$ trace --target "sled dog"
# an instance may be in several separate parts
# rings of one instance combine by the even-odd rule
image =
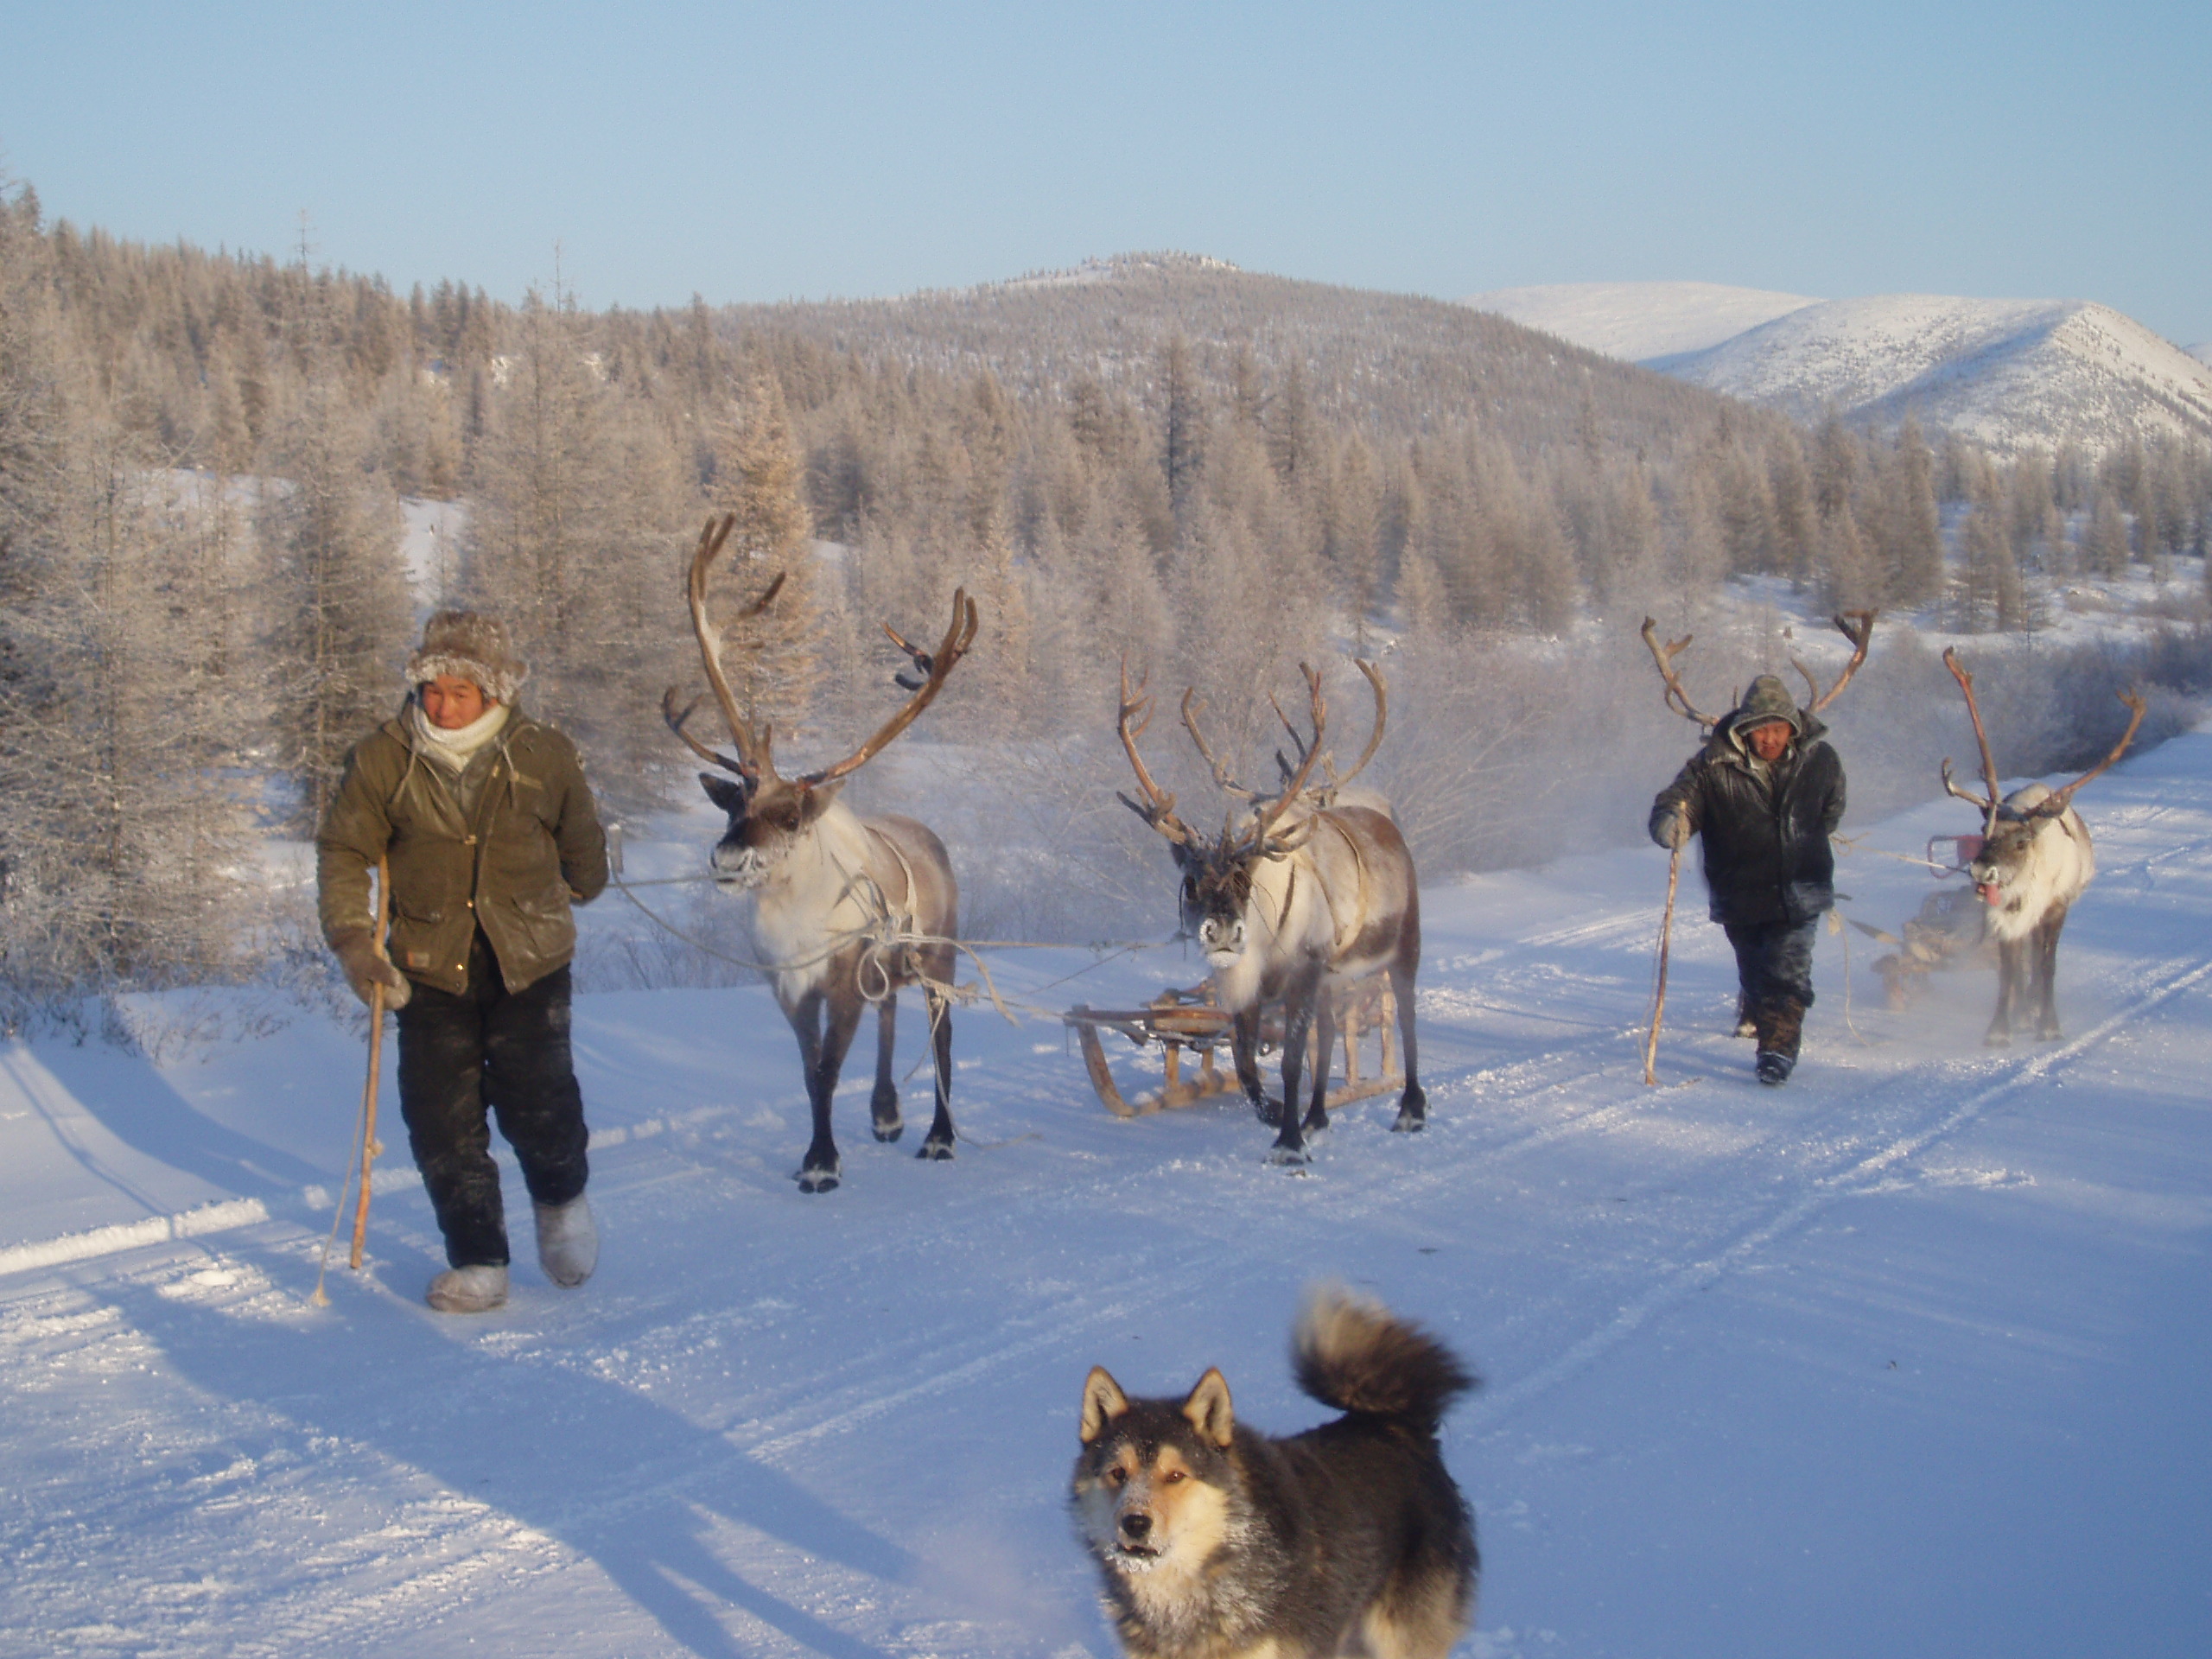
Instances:
[[[1436,1429],[1452,1400],[1478,1381],[1435,1338],[1340,1285],[1310,1291],[1291,1343],[1293,1372],[1303,1391],[1345,1414],[1293,1438],[1272,1439],[1236,1421],[1228,1385],[1217,1368],[1207,1370],[1185,1398],[1130,1398],[1102,1366],[1085,1380],[1070,1503],[1081,1538],[1098,1565],[1106,1608],[1130,1659],[1316,1659],[1346,1654],[1383,1659],[1441,1659],[1472,1624],[1479,1562],[1471,1513],[1440,1458]]]

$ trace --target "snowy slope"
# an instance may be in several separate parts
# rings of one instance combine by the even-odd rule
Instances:
[[[2189,355],[2207,365],[2212,365],[2212,340],[2196,344],[2185,348]]]
[[[1925,295],[1827,301],[1791,313],[1700,351],[1654,360],[1649,365],[1694,383],[1817,421],[1831,407],[1848,419],[1891,423],[1911,413],[1929,430],[1954,430],[2004,453],[2074,442],[2094,450],[2120,441],[2129,433],[2212,436],[2212,369],[2109,307],[2078,301],[1991,301]]]
[[[1506,289],[1470,296],[1462,302],[1610,356],[1633,362],[1702,350],[1782,315],[1820,302],[1806,296],[1699,282],[1566,283]]]
[[[418,607],[426,612],[439,606],[455,584],[467,512],[463,503],[410,497],[401,500],[404,528],[399,549]]]
[[[2138,757],[2083,794],[2101,866],[2062,950],[2063,1045],[1981,1051],[1990,976],[1942,979],[1916,1013],[1882,1012],[1862,939],[1823,938],[1806,1065],[1784,1091],[1750,1084],[1723,940],[1685,899],[1656,1091],[1640,1086],[1637,1051],[1666,861],[1652,849],[1429,889],[1420,1019],[1433,1130],[1394,1137],[1386,1100],[1347,1112],[1304,1179],[1263,1165],[1264,1131],[1227,1105],[1122,1122],[1099,1109],[1056,1023],[958,1015],[960,1159],[931,1166],[864,1137],[865,1075],[843,1090],[844,1189],[807,1200],[791,1185],[805,1118],[791,1039],[760,989],[585,996],[575,1025],[607,1251],[591,1286],[560,1294],[524,1265],[512,1306],[481,1320],[441,1319],[418,1303],[437,1249],[385,1096],[387,1158],[362,1275],[334,1273],[329,1310],[306,1306],[360,1074],[358,1036],[314,1018],[217,1042],[190,1039],[221,1000],[140,999],[130,1008],[161,1061],[54,1041],[0,1052],[0,1654],[1109,1656],[1114,1650],[1060,1510],[1083,1374],[1103,1361],[1132,1389],[1179,1390],[1218,1363],[1249,1421],[1287,1431],[1319,1415],[1288,1383],[1281,1347],[1300,1284],[1325,1273],[1367,1284],[1459,1345],[1489,1383],[1447,1426],[1446,1454],[1478,1509],[1486,1567],[1478,1656],[2200,1655],[2212,1650],[2212,1435],[2201,1400],[2212,1340],[2212,733]],[[1931,886],[1900,854],[1971,820],[1941,801],[1886,823],[1847,823],[1853,913],[1894,926]],[[1109,963],[1068,950],[996,959],[1001,989],[1047,1007],[1110,1003],[1194,974],[1172,950]]]

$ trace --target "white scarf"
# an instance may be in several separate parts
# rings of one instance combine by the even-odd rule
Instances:
[[[465,769],[472,758],[499,733],[507,721],[511,705],[495,703],[474,721],[457,729],[445,730],[430,722],[418,701],[410,707],[414,734],[424,741],[417,745],[417,751],[457,776]]]

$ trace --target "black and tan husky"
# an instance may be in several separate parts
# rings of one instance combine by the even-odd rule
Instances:
[[[1293,1372],[1305,1393],[1345,1414],[1297,1436],[1277,1440],[1236,1421],[1226,1381],[1210,1368],[1185,1399],[1130,1399],[1103,1368],[1092,1368],[1084,1385],[1071,1502],[1081,1535],[1099,1564],[1107,1609],[1132,1659],[1279,1659],[1362,1653],[1381,1659],[1440,1659],[1472,1625],[1478,1561],[1471,1515],[1441,1459],[1436,1430],[1451,1402],[1478,1382],[1449,1350],[1423,1331],[1339,1285],[1310,1292],[1292,1342]]]

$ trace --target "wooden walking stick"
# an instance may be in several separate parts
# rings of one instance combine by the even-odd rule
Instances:
[[[1657,1086],[1655,1063],[1666,994],[1672,918],[1677,891],[1683,842],[1678,841],[1671,850],[1669,881],[1660,938],[1655,998],[1645,1047],[1643,1083],[1649,1086]]]
[[[381,982],[372,985],[370,1007],[369,1050],[362,1109],[363,1126],[358,1200],[349,1262],[350,1268],[358,1272],[362,1264],[371,1196],[372,1163],[382,1148],[376,1136],[376,1112],[380,1078],[382,1025],[386,987]],[[387,860],[380,858],[378,866],[378,912],[372,943],[378,957],[385,960],[385,940],[390,912],[390,881]]]

